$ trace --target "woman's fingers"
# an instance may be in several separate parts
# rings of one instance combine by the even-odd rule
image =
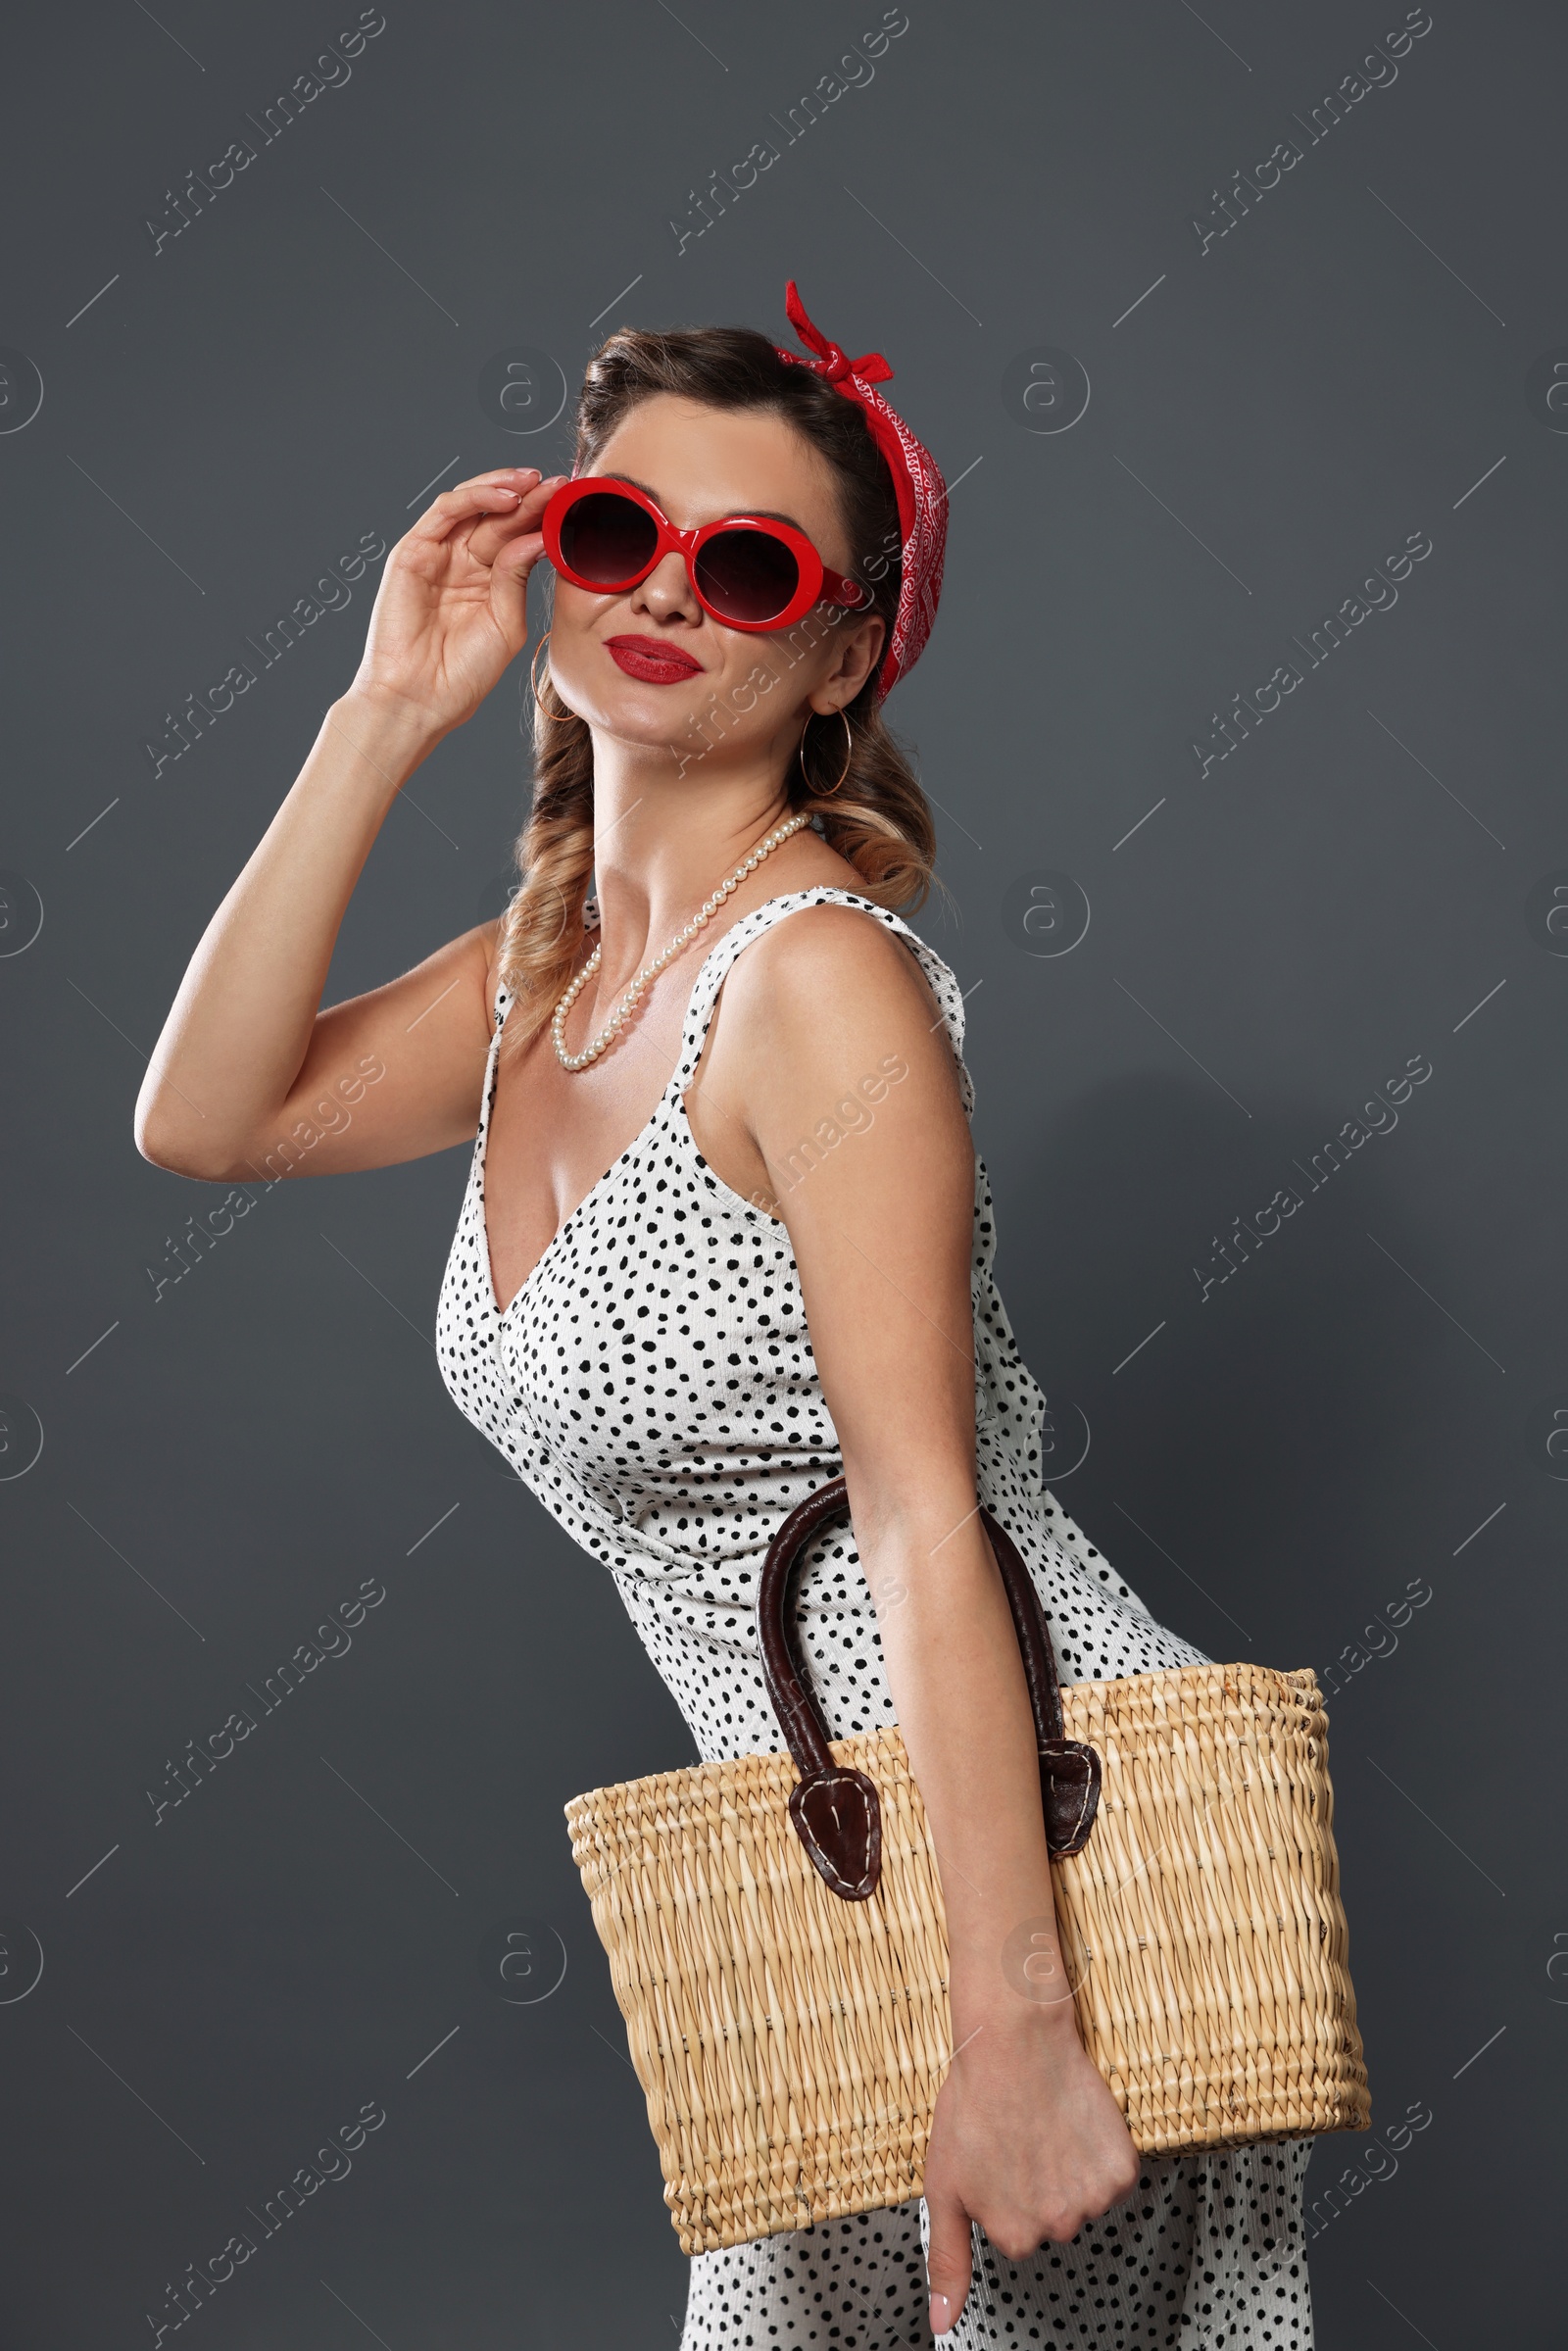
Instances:
[[[544,547],[539,522],[563,475],[542,478],[536,467],[504,467],[458,485],[437,498],[394,551],[381,580],[367,650],[379,677],[390,683],[412,675],[416,684],[400,689],[441,714],[444,723],[462,723],[527,642],[526,581]]]
[[[970,2218],[957,2197],[949,2191],[928,2189],[926,2199],[929,2229],[927,2259],[931,2328],[934,2335],[943,2336],[956,2322],[970,2290],[972,2243]]]
[[[544,540],[538,524],[551,496],[564,476],[546,477],[522,494],[512,516],[484,522],[475,530],[469,543],[471,552],[490,563],[490,607],[494,619],[514,654],[520,650],[527,637],[526,589],[533,568],[544,554]],[[491,535],[498,542],[488,556],[480,542]]]
[[[527,583],[533,567],[544,552],[544,541],[536,529],[517,536],[501,549],[490,567],[490,604],[493,616],[514,655],[522,648],[527,636],[526,596]]]
[[[551,496],[566,476],[557,475],[541,478],[531,469],[517,472],[514,484],[505,485],[517,493],[489,507],[466,530],[466,551],[480,563],[494,563],[501,552],[522,534],[536,533]]]
[[[434,544],[445,540],[459,524],[486,516],[514,514],[538,484],[537,468],[508,467],[470,479],[438,496],[406,536]]]

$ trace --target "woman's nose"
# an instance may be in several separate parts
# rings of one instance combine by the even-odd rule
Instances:
[[[647,611],[650,616],[663,619],[683,614],[695,620],[702,613],[688,569],[682,557],[670,550],[632,594],[633,604]]]

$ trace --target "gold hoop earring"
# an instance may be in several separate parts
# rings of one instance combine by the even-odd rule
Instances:
[[[853,728],[846,710],[841,707],[838,713],[846,727],[846,759],[840,775],[833,786],[822,790],[813,787],[806,773],[804,759],[805,733],[804,728],[798,755],[803,779],[815,797],[832,797],[839,791],[848,775],[854,753],[854,741]]]
[[[560,723],[576,718],[579,714],[568,710],[561,713],[552,712],[545,708],[540,700],[539,683],[537,677],[537,668],[539,657],[550,641],[552,631],[546,631],[537,648],[530,666],[530,685],[536,708],[545,718],[553,723]]]

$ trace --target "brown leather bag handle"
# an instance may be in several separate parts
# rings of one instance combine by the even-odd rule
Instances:
[[[768,1693],[800,1778],[788,1803],[793,1824],[819,1875],[835,1893],[848,1900],[865,1900],[877,1889],[881,1865],[881,1819],[877,1789],[865,1775],[835,1764],[820,1711],[808,1684],[794,1635],[791,1592],[804,1548],[825,1524],[848,1515],[847,1482],[841,1475],[792,1510],[768,1547],[760,1579],[758,1607],[761,1659]],[[1048,1624],[1031,1577],[1011,1538],[983,1503],[978,1510],[1001,1573],[1021,1652],[1035,1726],[1049,1851],[1057,1858],[1081,1851],[1093,1827],[1101,1787],[1101,1760],[1092,1745],[1064,1739],[1058,1677]]]

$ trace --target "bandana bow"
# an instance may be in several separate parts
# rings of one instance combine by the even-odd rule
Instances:
[[[948,497],[945,481],[931,455],[873,387],[891,378],[894,371],[883,354],[872,352],[853,361],[815,326],[806,312],[795,281],[788,282],[785,312],[801,339],[817,355],[812,361],[775,345],[782,360],[808,367],[860,407],[893,479],[900,524],[902,568],[900,593],[893,628],[877,679],[876,695],[881,700],[917,660],[934,625],[943,573]]]

